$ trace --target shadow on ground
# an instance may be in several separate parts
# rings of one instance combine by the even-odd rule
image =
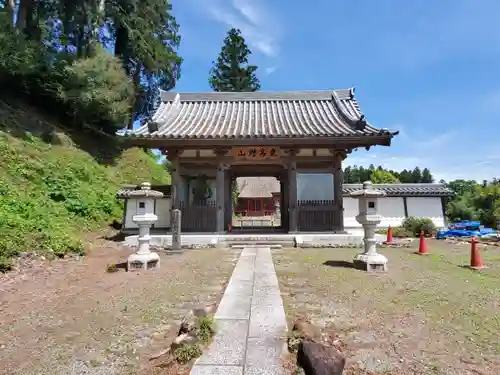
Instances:
[[[45,143],[55,145],[73,145],[91,155],[99,164],[106,165],[115,165],[117,159],[127,147],[126,143],[121,139],[112,135],[107,135],[91,127],[85,126],[72,126],[68,124],[68,120],[54,116],[49,108],[44,108],[43,104],[37,102],[32,98],[10,98],[2,95],[0,98],[0,130],[8,133],[14,137],[24,139],[30,133],[35,136],[41,138]]]
[[[341,260],[328,260],[323,263],[323,265],[336,268],[350,268],[355,269],[355,267],[353,263],[347,261]]]
[[[112,235],[106,236],[101,237],[101,238],[109,241],[118,242],[122,242],[125,240],[126,236],[123,232],[118,232]]]

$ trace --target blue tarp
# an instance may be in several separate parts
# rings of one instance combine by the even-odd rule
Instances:
[[[479,237],[487,235],[495,234],[497,232],[491,228],[481,228],[481,225],[479,221],[463,221],[454,223],[450,226],[451,229],[444,231],[439,231],[436,236],[437,239],[442,239],[448,237]]]

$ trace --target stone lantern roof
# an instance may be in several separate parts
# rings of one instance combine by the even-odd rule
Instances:
[[[351,198],[375,198],[382,197],[386,195],[386,192],[378,189],[374,188],[372,182],[370,181],[365,181],[362,186],[362,189],[350,193]]]
[[[140,189],[136,190],[132,190],[128,191],[127,197],[130,198],[146,198],[144,197],[153,198],[162,198],[164,194],[161,192],[155,190],[151,190],[151,184],[147,182],[143,182],[140,186]]]

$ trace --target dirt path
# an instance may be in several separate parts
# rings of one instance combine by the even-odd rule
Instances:
[[[474,272],[458,266],[468,262],[468,248],[431,241],[429,245],[431,255],[422,257],[411,253],[416,249],[380,249],[389,259],[389,272],[384,275],[371,275],[345,266],[359,250],[353,249],[286,249],[275,251],[273,255],[287,314],[290,324],[298,316],[305,316],[334,335],[346,346],[347,364],[346,374],[438,375],[500,375],[500,347],[499,343],[500,319],[500,248],[491,248],[483,253],[483,259],[490,267],[482,272]]]
[[[131,251],[113,242],[101,241],[95,244],[95,249],[89,256],[78,259],[66,259],[49,262],[34,262],[30,268],[4,276],[0,280],[0,374],[48,374],[52,375],[89,374],[137,374],[140,368],[146,368],[147,356],[166,347],[178,321],[192,308],[219,301],[239,254],[229,250],[215,249],[190,250],[181,255],[161,255],[161,269],[145,273],[120,271],[113,273],[106,273],[107,264],[123,262]]]

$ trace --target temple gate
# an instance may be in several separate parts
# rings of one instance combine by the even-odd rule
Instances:
[[[221,233],[226,232],[232,222],[232,187],[237,177],[252,176],[273,176],[278,179],[281,187],[280,205],[281,213],[281,226],[278,230],[291,233],[309,231],[344,233],[342,186],[343,177],[342,162],[355,148],[362,147],[367,149],[375,145],[389,146],[396,132],[375,128],[369,124],[361,113],[352,88],[346,90],[279,92],[217,93],[189,93],[161,92],[161,103],[152,118],[139,128],[124,134],[130,145],[158,149],[167,157],[171,164],[172,190],[172,208],[182,210],[182,231]],[[297,173],[327,173],[333,176],[333,200],[297,200]]]

